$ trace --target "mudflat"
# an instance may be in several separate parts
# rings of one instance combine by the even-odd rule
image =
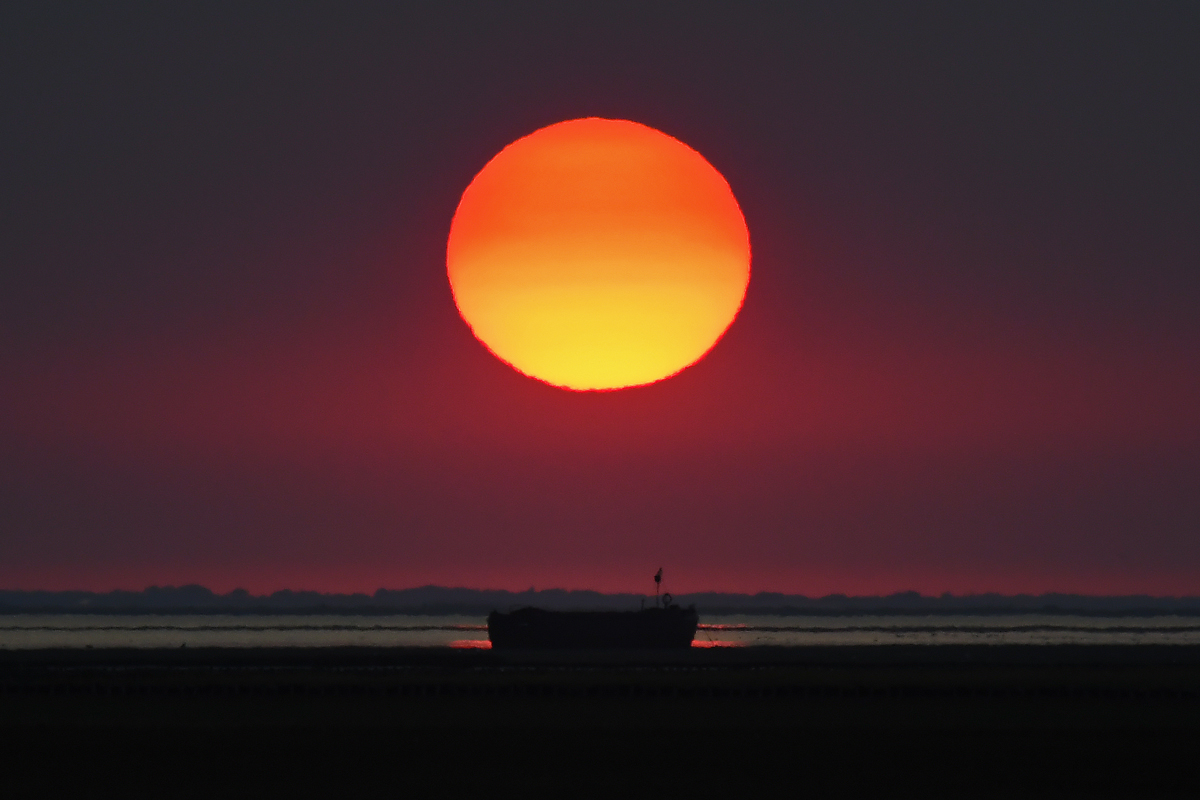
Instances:
[[[563,789],[586,773],[589,787],[620,788],[624,780],[649,769],[648,785],[666,788],[688,779],[733,791],[788,775],[822,791],[889,789],[901,784],[990,796],[1020,791],[1032,795],[1122,791],[1184,796],[1200,787],[1200,648],[1187,646],[881,646],[877,647],[701,648],[685,651],[530,651],[517,653],[443,648],[231,648],[225,649],[0,651],[0,735],[14,786],[31,788],[64,783],[151,789],[167,796],[186,796],[225,789],[238,771],[295,791],[329,783],[330,789],[391,779],[401,769],[409,785],[490,788],[498,779]],[[49,774],[34,766],[49,756],[67,766]]]

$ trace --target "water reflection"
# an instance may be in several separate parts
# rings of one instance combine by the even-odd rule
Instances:
[[[0,615],[0,649],[99,647],[170,648],[182,646],[209,647],[447,646],[470,635],[486,639],[486,621],[478,617],[462,615],[399,615],[377,616],[333,615],[157,615],[49,614],[41,615]]]
[[[450,642],[449,646],[456,649],[491,649],[492,644],[490,640],[486,639],[459,639]]]
[[[384,616],[322,615],[151,615],[59,614],[55,615],[0,615],[0,649],[115,647],[153,648],[204,647],[313,647],[346,646],[488,648],[486,620],[481,616],[390,615]],[[1173,616],[1141,617],[1110,617],[1030,614],[1022,615],[954,615],[820,616],[706,615],[694,639],[693,647],[780,646],[889,644],[1200,644],[1200,617]]]
[[[717,637],[740,645],[771,646],[912,644],[932,645],[947,644],[1033,644],[1200,644],[1200,618],[1174,615],[1151,617],[1112,617],[1036,614],[1017,615],[901,615],[785,616],[733,615],[709,618],[699,626],[697,637]]]

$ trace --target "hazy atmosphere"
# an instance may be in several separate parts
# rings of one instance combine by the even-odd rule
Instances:
[[[8,6],[0,14],[0,262],[0,588],[105,590],[199,583],[214,590],[360,592],[433,584],[514,590],[555,587],[646,594],[660,565],[670,592],[896,593],[1200,594],[1200,278],[1196,221],[1200,205],[1200,26],[1187,4],[1096,6],[1086,19],[1039,3],[905,7],[839,3],[777,13],[634,3],[567,12],[554,5],[361,10],[211,3],[186,7]],[[507,144],[551,123],[589,116],[637,120],[698,150],[728,181],[746,219],[752,256],[746,302],[721,342],[697,365],[654,385],[608,392],[569,392],[525,377],[490,355],[458,315],[447,279],[446,244],[455,207],[471,179]]]

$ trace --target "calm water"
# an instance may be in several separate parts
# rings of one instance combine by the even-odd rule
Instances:
[[[361,616],[339,615],[287,616],[211,615],[0,615],[0,649],[111,647],[263,647],[380,646],[487,647],[486,619],[476,616]],[[763,646],[899,644],[1200,644],[1200,618],[1173,616],[1145,617],[1106,617],[1057,615],[967,616],[812,616],[704,615],[694,646]]]

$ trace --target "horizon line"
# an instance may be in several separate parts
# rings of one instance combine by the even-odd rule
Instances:
[[[217,598],[269,599],[279,595],[315,595],[334,598],[372,598],[388,593],[400,593],[435,590],[453,592],[464,592],[518,595],[543,594],[591,594],[606,597],[651,597],[650,593],[631,591],[603,591],[598,589],[551,587],[540,589],[534,586],[519,590],[436,584],[425,584],[400,588],[381,587],[371,592],[345,592],[284,588],[260,594],[238,587],[222,593],[198,583],[182,584],[152,584],[140,589],[117,588],[105,590],[83,589],[13,589],[0,587],[0,594],[72,594],[89,595],[142,594],[157,592],[201,591]],[[1048,598],[1057,597],[1102,600],[1132,599],[1145,600],[1200,600],[1200,595],[1158,595],[1147,593],[1101,594],[1055,591],[1006,593],[997,591],[985,591],[964,593],[944,592],[940,594],[924,594],[916,590],[901,590],[884,594],[854,595],[836,592],[822,595],[810,595],[764,589],[756,592],[705,590],[674,593],[663,592],[677,598],[704,596],[722,596],[734,598],[781,598],[810,600],[860,600],[879,599],[962,600],[974,598]]]

